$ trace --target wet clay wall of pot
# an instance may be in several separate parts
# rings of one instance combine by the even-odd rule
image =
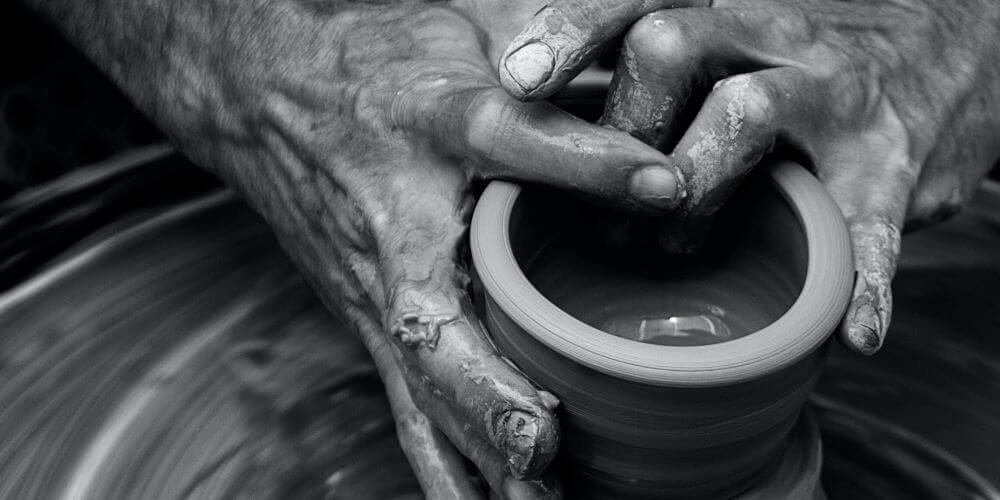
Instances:
[[[818,378],[828,349],[824,348],[783,371],[744,383],[710,388],[657,387],[626,381],[568,361],[520,329],[491,301],[487,299],[486,320],[498,346],[530,379],[554,393],[562,403],[557,413],[563,433],[558,463],[569,498],[729,498],[755,485],[784,448],[787,435]]]
[[[777,373],[731,385],[694,388],[654,386],[628,381],[570,361],[522,330],[491,299],[486,302],[486,319],[498,347],[537,383],[556,394],[563,403],[559,414],[564,434],[558,467],[566,474],[566,487],[572,498],[647,497],[727,498],[754,485],[784,448],[785,440],[817,378],[826,354],[825,348]],[[509,235],[516,258],[532,284],[562,310],[600,330],[624,315],[675,317],[679,315],[718,316],[727,324],[732,339],[747,335],[775,321],[793,304],[801,289],[808,261],[805,239],[795,214],[764,177],[750,180],[723,212],[707,242],[706,251],[696,257],[673,258],[657,247],[656,220],[638,219],[569,196],[535,188],[526,189],[512,211]],[[685,345],[688,335],[658,343]],[[634,327],[639,321],[617,323]],[[706,344],[728,340],[709,338]],[[630,339],[628,332],[613,332]]]

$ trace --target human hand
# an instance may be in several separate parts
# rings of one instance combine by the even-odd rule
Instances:
[[[583,122],[546,103],[522,104],[501,90],[489,52],[499,53],[509,39],[496,43],[504,30],[475,21],[496,16],[487,4],[420,4],[330,7],[325,4],[271,2],[256,9],[250,26],[214,34],[194,52],[180,53],[158,87],[170,91],[145,101],[156,120],[192,159],[226,177],[270,223],[282,244],[332,310],[342,312],[359,333],[375,359],[388,390],[401,441],[428,497],[478,497],[454,448],[474,462],[496,492],[509,497],[553,496],[559,492],[538,479],[556,451],[559,435],[553,396],[535,388],[495,352],[473,311],[466,290],[469,281],[462,255],[473,199],[472,181],[501,177],[565,187],[628,208],[656,211],[672,206],[673,181],[664,155],[626,134]]]
[[[842,2],[829,0],[717,0],[710,2],[557,0],[538,13],[509,45],[498,66],[504,88],[524,101],[545,98],[563,86],[612,38],[628,29],[602,121],[667,151],[683,182],[683,198],[668,227],[673,231],[671,242],[685,244],[682,234],[697,229],[721,205],[743,177],[779,142],[804,153],[846,216],[852,237],[857,277],[852,300],[838,334],[847,346],[868,355],[877,351],[884,341],[892,309],[890,284],[900,250],[900,230],[904,222],[913,227],[948,218],[964,204],[1000,153],[1000,3],[993,1],[934,2],[929,0]]]

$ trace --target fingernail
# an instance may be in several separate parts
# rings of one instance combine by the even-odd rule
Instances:
[[[849,339],[853,347],[862,354],[870,356],[876,353],[880,347],[880,343],[879,336],[873,330],[866,326],[860,325],[851,326],[848,332]]]
[[[657,166],[643,167],[631,176],[629,189],[632,197],[641,204],[660,209],[672,208],[675,203],[679,189],[677,176],[665,167]]]
[[[538,432],[537,418],[525,412],[517,410],[513,410],[508,412],[503,422],[504,428],[504,442],[506,446],[506,453],[511,471],[516,478],[523,478],[530,467],[534,458],[536,439]]]
[[[551,49],[546,44],[539,42],[534,42],[523,46],[506,57],[504,65],[511,79],[526,93],[530,93],[548,80],[552,74],[555,62],[555,57]]]
[[[879,320],[875,310],[870,304],[863,304],[857,308],[853,316],[856,323],[850,326],[848,330],[848,338],[852,346],[861,353],[867,355],[871,355],[877,352],[881,346],[881,339],[878,333],[880,329],[879,324]]]

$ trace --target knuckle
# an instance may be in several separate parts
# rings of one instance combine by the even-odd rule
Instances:
[[[498,95],[504,92],[495,87],[477,67],[472,70],[452,67],[440,61],[427,61],[421,68],[394,81],[390,87],[382,83],[379,91],[358,102],[357,109],[385,109],[388,117],[387,125],[391,127],[390,132],[396,129],[423,131],[446,140],[451,137],[457,124],[461,124],[462,113],[474,108],[478,97],[485,94]]]
[[[959,213],[968,201],[969,195],[959,188],[947,193],[937,193],[923,190],[915,196],[910,208],[910,214],[911,224],[915,227],[922,227],[947,220]]]
[[[770,122],[773,119],[775,111],[775,103],[774,94],[771,92],[770,87],[762,83],[760,79],[755,78],[748,87],[744,96],[744,106],[745,120],[755,124],[761,124]]]
[[[723,80],[718,83],[714,91],[721,102],[726,104],[727,108],[736,108],[740,110],[741,120],[746,123],[753,125],[761,125],[769,123],[775,116],[776,99],[773,87],[765,78],[755,75],[738,75]]]
[[[349,205],[346,210],[341,211],[351,214],[350,220],[355,221],[360,221],[370,232],[377,237],[384,235],[393,233],[396,228],[394,218],[391,210],[381,204],[370,202],[369,205],[376,205],[363,207],[360,203],[354,203]]]
[[[943,221],[951,218],[958,214],[966,204],[966,200],[963,199],[959,200],[949,200],[941,202],[937,208],[933,211],[933,220],[937,222]]]
[[[647,48],[655,46],[661,34],[667,30],[664,29],[661,33],[660,26],[665,25],[666,21],[662,18],[653,14],[649,14],[639,19],[631,28],[628,32],[624,41],[631,46],[634,50]]]
[[[343,98],[343,111],[353,118],[354,123],[362,130],[381,132],[390,128],[389,121],[394,110],[398,109],[399,101],[387,100],[383,91],[377,87],[363,84],[353,84],[345,87]]]
[[[770,3],[761,6],[754,16],[760,21],[766,21],[762,27],[765,35],[776,42],[799,49],[808,49],[817,41],[818,25],[814,20],[815,14],[807,11],[801,7],[790,3],[787,5],[775,3]]]
[[[801,8],[794,7],[782,8],[774,13],[774,17],[772,18],[775,22],[773,28],[775,31],[797,37],[799,41],[808,41],[813,39],[813,35],[815,31],[815,27],[811,20]]]
[[[453,87],[445,69],[430,64],[420,70],[401,79],[394,84],[394,89],[388,89],[384,91],[385,96],[379,96],[381,100],[387,102],[388,113],[392,126],[407,129],[421,128],[428,123],[428,117],[447,114],[451,109],[448,100],[451,96],[449,92]],[[384,104],[381,102],[375,102],[376,107]]]
[[[697,52],[692,45],[692,32],[689,26],[672,16],[662,13],[654,13],[643,17],[630,29],[624,40],[627,50],[632,52],[638,58],[655,60],[658,64],[673,65],[692,62],[696,59]]]
[[[465,43],[463,41],[470,43],[477,43],[478,29],[469,18],[454,8],[441,3],[427,5],[419,4],[412,7],[413,10],[408,13],[416,22],[418,27],[432,33],[440,33],[445,32],[459,34],[451,42]]]
[[[465,136],[464,141],[472,152],[481,156],[487,155],[491,152],[500,148],[508,147],[510,140],[509,130],[512,125],[516,125],[519,120],[515,107],[504,105],[506,95],[499,89],[490,89],[478,93],[475,97],[471,98],[463,116],[463,132]]]
[[[401,412],[395,417],[397,431],[401,436],[414,437],[419,436],[427,431],[430,424],[425,414],[413,408],[412,410]],[[413,439],[406,439],[405,442],[412,443]]]
[[[901,195],[909,195],[916,187],[919,181],[921,170],[921,163],[916,159],[908,148],[898,145],[895,149],[887,167],[887,178],[885,179],[886,189],[894,190]],[[898,204],[904,204],[904,200],[899,200]],[[897,135],[902,136],[906,133],[902,132]]]
[[[855,250],[855,257],[858,268],[863,270],[868,274],[867,278],[876,277],[886,286],[894,273],[898,256],[901,248],[901,235],[899,227],[887,217],[873,215],[865,217],[852,223],[850,229]]]

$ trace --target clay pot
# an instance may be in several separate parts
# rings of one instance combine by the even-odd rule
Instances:
[[[472,256],[485,293],[486,323],[498,349],[538,385],[554,393],[562,402],[559,413],[563,436],[558,464],[570,497],[671,497],[728,498],[754,487],[782,458],[788,435],[820,373],[826,353],[825,344],[847,307],[853,278],[850,243],[842,214],[817,179],[799,165],[785,163],[758,168],[759,174],[745,182],[722,211],[707,239],[706,251],[696,258],[676,258],[656,249],[656,222],[630,216],[624,230],[605,231],[610,211],[557,191],[496,181],[489,185],[476,208],[471,231]]]

